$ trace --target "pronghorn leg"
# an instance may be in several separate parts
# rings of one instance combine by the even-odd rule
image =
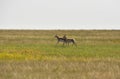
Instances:
[[[75,42],[72,43],[76,46],[77,46]]]
[[[67,45],[66,41],[65,43],[64,41],[63,44],[64,46],[66,44]]]
[[[69,47],[69,42],[67,42],[67,43]]]
[[[72,42],[72,46],[76,44],[75,43],[73,39]]]
[[[63,46],[65,44],[63,41]]]
[[[56,45],[60,42],[58,41],[57,41]]]

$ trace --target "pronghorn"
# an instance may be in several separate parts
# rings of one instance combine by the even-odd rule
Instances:
[[[57,45],[59,42],[63,42],[63,46],[65,42],[66,44],[66,39],[64,38],[60,38],[59,36],[55,35],[55,36],[57,39]]]
[[[76,46],[75,40],[73,39],[66,39],[66,42],[69,46],[69,43],[71,43],[75,45]]]
[[[68,39],[65,34],[63,37],[65,39],[65,43],[69,45],[69,43],[73,43],[75,46],[76,44],[74,39]]]

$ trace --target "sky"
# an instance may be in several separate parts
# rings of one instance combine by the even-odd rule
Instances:
[[[119,29],[120,31],[120,0],[0,0],[0,29]]]

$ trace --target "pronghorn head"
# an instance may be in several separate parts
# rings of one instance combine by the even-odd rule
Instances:
[[[55,37],[58,37],[56,33]]]

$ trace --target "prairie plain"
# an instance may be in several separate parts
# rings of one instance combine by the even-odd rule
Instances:
[[[0,79],[120,79],[120,30],[0,30]],[[62,43],[56,44],[57,40],[54,36],[56,35],[56,34],[62,38],[65,33],[68,39],[69,38],[74,38],[76,42],[77,46],[77,47],[71,44],[69,46],[67,45],[62,46],[64,45]]]

